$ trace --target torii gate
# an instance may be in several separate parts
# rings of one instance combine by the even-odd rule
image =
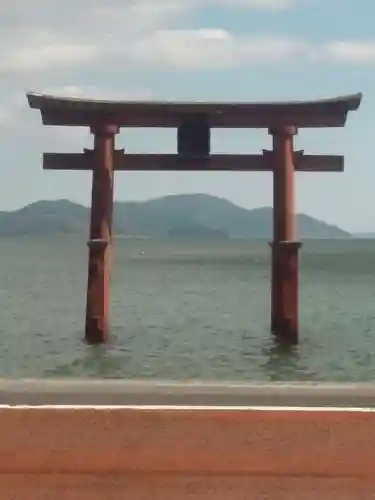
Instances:
[[[344,167],[344,157],[337,155],[305,155],[303,151],[294,151],[293,138],[298,128],[341,127],[345,125],[348,112],[359,108],[363,94],[314,101],[265,103],[195,103],[111,101],[103,101],[58,97],[28,92],[27,97],[31,109],[40,109],[43,125],[89,127],[94,137],[94,149],[75,154],[47,153],[43,154],[43,168],[54,170],[93,170],[88,274],[85,337],[88,343],[96,344],[107,341],[109,330],[110,253],[112,234],[113,190],[113,171],[172,171],[273,171],[273,226],[272,257],[271,329],[279,341],[290,344],[298,343],[298,255],[301,242],[297,240],[294,194],[294,171],[315,172],[342,172]],[[178,154],[129,154],[115,148],[115,136],[122,127],[170,127],[177,128]],[[210,132],[213,127],[223,128],[266,128],[273,137],[273,150],[263,150],[262,154],[210,154]]]

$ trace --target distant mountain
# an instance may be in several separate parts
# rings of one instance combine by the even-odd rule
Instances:
[[[354,238],[361,239],[375,239],[375,233],[353,233],[352,235]]]
[[[153,238],[167,237],[183,228],[204,228],[208,231],[219,231],[231,238],[270,238],[272,233],[272,209],[267,207],[250,210],[240,207],[224,199],[204,194],[189,194],[185,195],[174,195],[142,202],[116,202],[114,208],[114,234]],[[0,235],[51,234],[72,234],[87,233],[89,221],[89,209],[67,200],[39,201],[13,212],[0,212]],[[329,225],[301,213],[297,219],[300,238],[350,238],[351,234],[335,226]]]
[[[0,235],[48,234],[67,233],[80,233],[86,229],[89,219],[89,213],[87,208],[67,200],[58,200],[54,201],[38,201],[13,212],[0,212]]]

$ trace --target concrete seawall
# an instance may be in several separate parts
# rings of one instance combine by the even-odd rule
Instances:
[[[202,384],[198,383],[71,381],[0,381],[0,490],[2,499],[83,499],[178,500],[183,499],[224,500],[275,499],[316,500],[341,500],[374,498],[375,484],[375,386],[368,384]]]
[[[258,383],[216,382],[182,382],[133,380],[129,381],[115,380],[30,380],[8,380],[0,379],[0,405],[63,405],[188,405],[253,406],[310,406],[375,407],[375,383]]]

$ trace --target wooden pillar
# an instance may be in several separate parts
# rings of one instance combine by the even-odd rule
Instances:
[[[118,127],[106,124],[100,124],[91,128],[91,132],[94,136],[94,159],[92,185],[91,216],[90,225],[90,238],[88,242],[89,252],[85,336],[85,340],[92,345],[107,342],[109,330],[109,312],[110,262],[112,231],[113,193],[114,136],[119,132]]]
[[[294,187],[293,137],[297,132],[296,127],[274,127],[268,131],[273,137],[273,149],[272,153],[273,173],[273,228],[272,257],[271,298],[271,330],[279,341],[286,344],[298,344],[298,280],[299,276],[298,261],[298,255],[301,244],[296,238],[296,221]]]

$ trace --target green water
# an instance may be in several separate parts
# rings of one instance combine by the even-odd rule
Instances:
[[[329,380],[354,381],[375,379],[375,241],[305,241],[301,256],[300,322],[301,326],[301,344],[288,352],[275,347],[269,332],[269,291],[270,257],[267,242],[246,242],[180,243],[176,242],[120,240],[115,243],[112,287],[111,342],[108,346],[90,347],[82,343],[85,299],[87,250],[84,238],[73,237],[1,239],[0,244],[0,295],[1,311],[0,334],[0,377],[137,377],[258,380]]]

